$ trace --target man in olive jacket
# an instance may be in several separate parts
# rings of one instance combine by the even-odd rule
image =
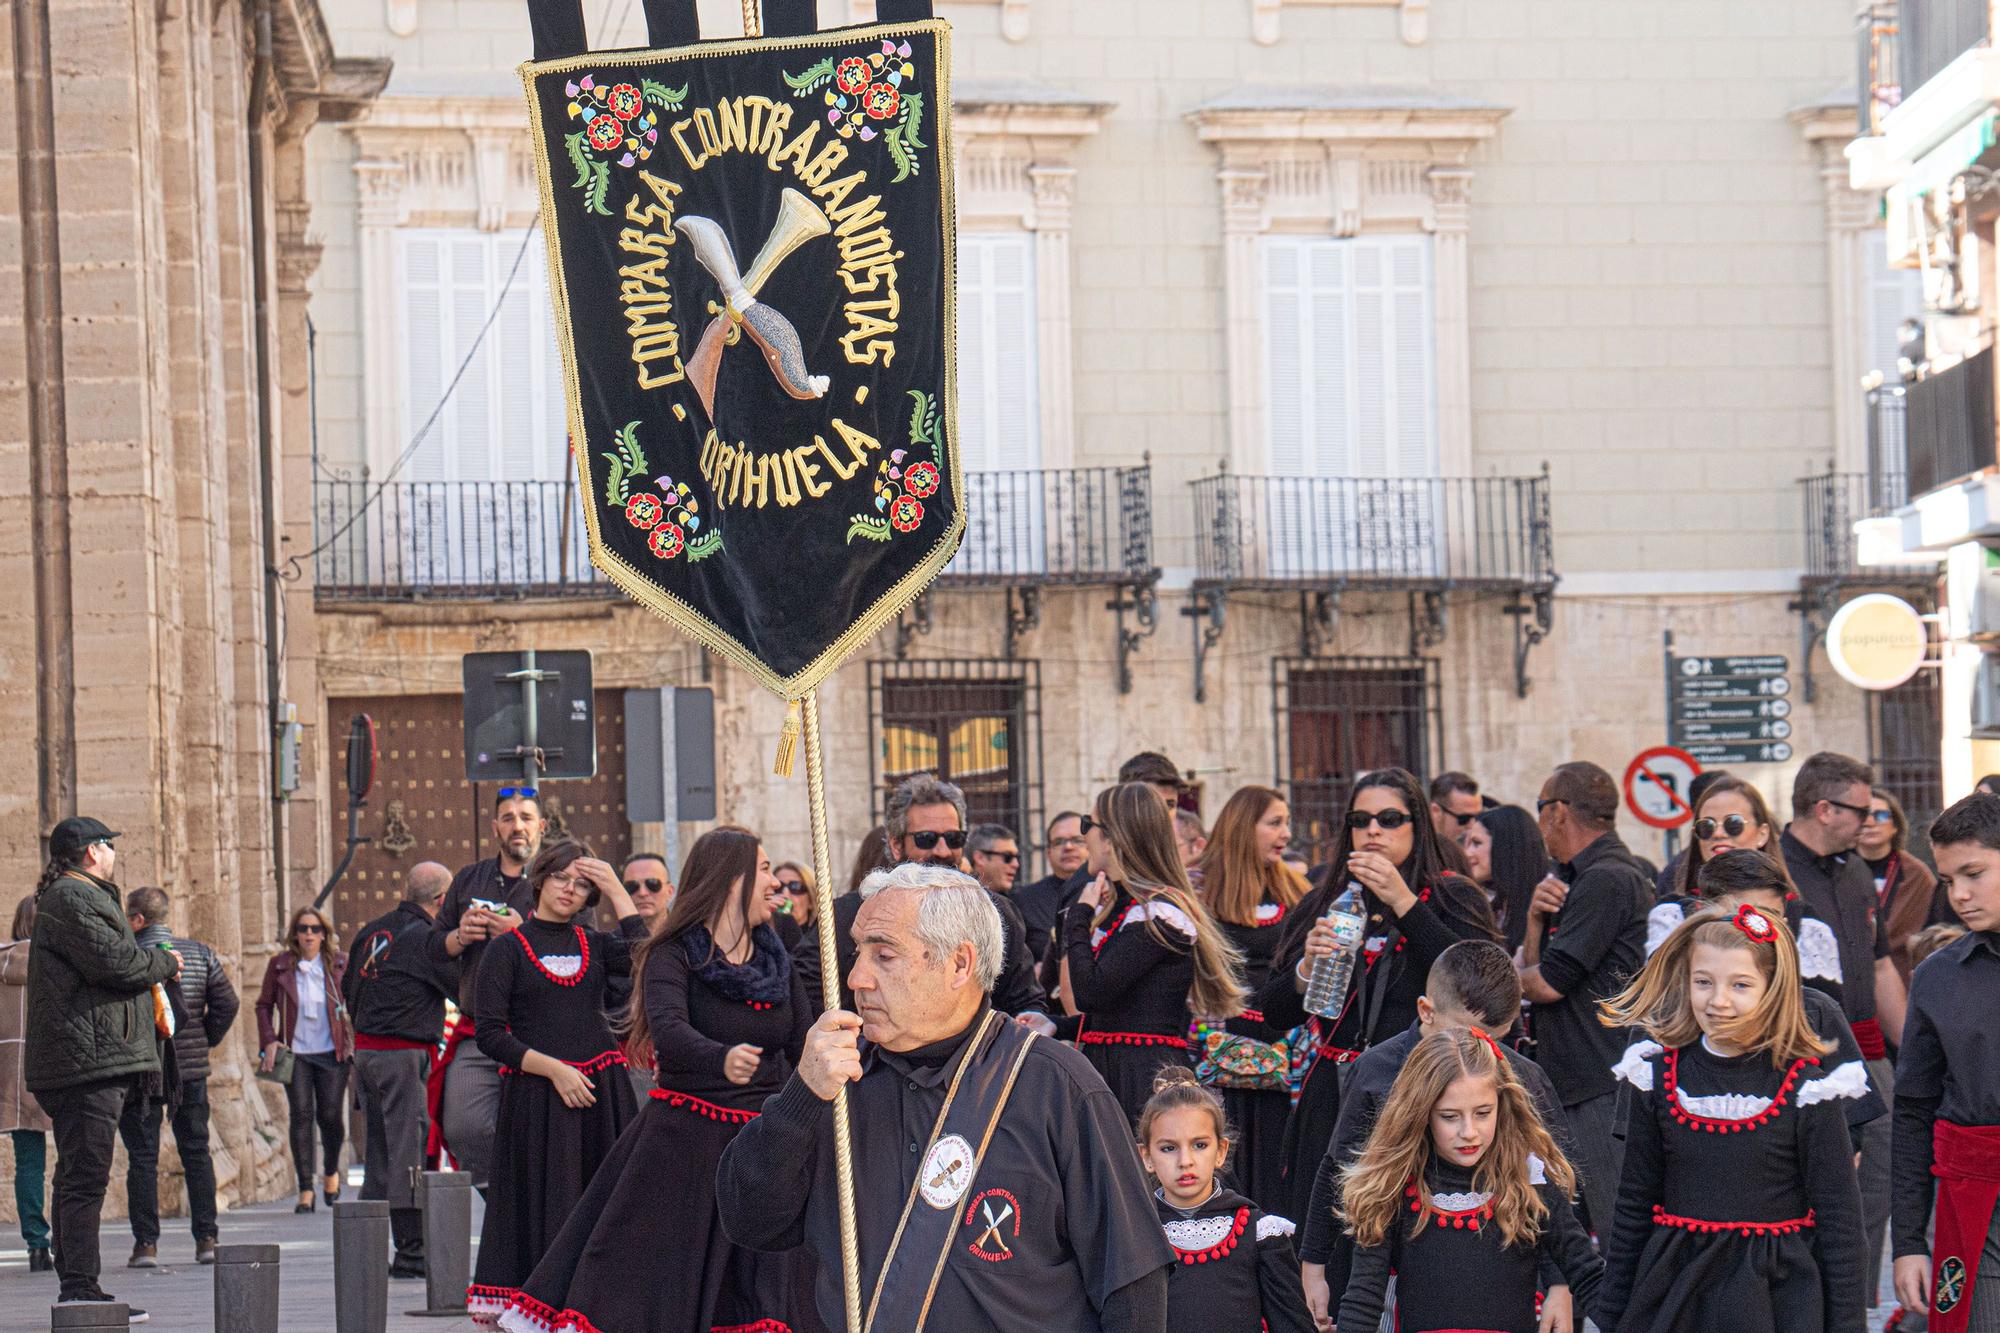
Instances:
[[[41,877],[29,970],[25,1081],[53,1122],[58,1158],[52,1192],[57,1266],[62,1302],[109,1301],[100,1286],[99,1227],[121,1112],[145,1074],[159,1070],[152,986],[177,977],[182,960],[174,951],[140,947],[126,918],[112,876],[115,832],[91,817],[73,817],[60,822],[50,836],[50,860]]]

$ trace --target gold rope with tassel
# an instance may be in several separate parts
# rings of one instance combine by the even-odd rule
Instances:
[[[799,700],[791,700],[788,705],[784,721],[781,727],[774,765],[774,774],[784,778],[793,777],[796,752],[800,729],[801,706]]]
[[[803,730],[815,878],[813,893],[822,960],[837,960],[839,956],[834,921],[831,863],[824,788],[825,776],[816,688],[803,700]],[[861,1293],[848,1092],[844,1085],[837,1094],[833,1105],[844,1302],[848,1333],[861,1333]],[[840,1008],[840,970],[837,965],[820,969],[824,1009]]]

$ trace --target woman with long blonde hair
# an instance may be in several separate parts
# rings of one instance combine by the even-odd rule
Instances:
[[[1283,860],[1292,838],[1289,806],[1278,790],[1254,784],[1236,790],[1224,805],[1189,876],[1203,903],[1243,958],[1242,977],[1253,994],[1267,979],[1290,913],[1311,889],[1304,876]],[[1221,1093],[1226,1112],[1238,1136],[1231,1155],[1231,1168],[1240,1191],[1264,1207],[1277,1208],[1282,1189],[1284,1128],[1292,1106],[1288,1087],[1223,1087]],[[1270,1026],[1254,1008],[1226,1023],[1226,1034],[1267,1044],[1289,1039],[1288,1030]]]
[[[1859,1333],[1866,1325],[1861,1280],[1865,1259],[1858,1187],[1843,1105],[1868,1093],[1865,1066],[1857,1060],[1826,1068],[1833,1047],[1814,1032],[1803,1001],[1796,945],[1781,915],[1747,905],[1695,915],[1674,930],[1624,992],[1601,1005],[1605,1025],[1638,1029],[1650,1039],[1630,1049],[1614,1071],[1632,1087],[1622,1175],[1607,1251],[1607,1277],[1593,1319],[1618,1333],[1661,1333],[1724,1327],[1751,1333]]]
[[[1563,1274],[1578,1312],[1587,1308],[1604,1271],[1568,1200],[1576,1178],[1518,1075],[1489,1036],[1471,1029],[1443,1028],[1422,1039],[1411,1052],[1385,1101],[1361,1156],[1344,1171],[1340,1215],[1357,1248],[1335,1326],[1372,1331],[1380,1321],[1389,1274],[1398,1274],[1398,1327],[1415,1330],[1478,1329],[1504,1333],[1537,1333],[1536,1278],[1544,1260]]]
[[[1106,866],[1063,917],[1064,993],[1079,1016],[1075,1039],[1133,1120],[1152,1095],[1155,1074],[1163,1064],[1189,1062],[1188,1011],[1220,1020],[1242,1012],[1246,993],[1240,978],[1241,957],[1193,892],[1178,856],[1169,816],[1157,793],[1144,783],[1128,783],[1099,793],[1092,816],[1082,821],[1094,864]]]

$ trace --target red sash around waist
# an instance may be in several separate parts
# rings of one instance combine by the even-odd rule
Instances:
[[[1882,1060],[1887,1058],[1887,1048],[1879,1020],[1871,1018],[1852,1022],[1851,1028],[1858,1047],[1866,1060]]]
[[[446,1072],[455,1058],[459,1046],[474,1037],[474,1024],[470,1015],[462,1013],[446,1034],[444,1050],[440,1058],[433,1062],[426,1084],[426,1101],[429,1123],[426,1146],[427,1163],[441,1163],[443,1155],[450,1152],[442,1134],[442,1103]]]
[[[1935,1123],[1933,1175],[1938,1179],[1933,1248],[1933,1291],[1928,1326],[1932,1333],[1963,1333],[1968,1325],[1979,1262],[2000,1193],[2000,1126],[1963,1126],[1941,1120]]]
[[[354,1038],[355,1050],[387,1051],[396,1050],[432,1050],[437,1046],[436,1042],[357,1033]]]

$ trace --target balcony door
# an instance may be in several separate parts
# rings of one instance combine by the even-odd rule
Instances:
[[[423,435],[383,502],[398,531],[386,550],[405,561],[404,581],[416,586],[527,585],[551,581],[565,560],[572,571],[589,563],[575,496],[565,509],[567,465],[565,393],[548,292],[543,243],[514,231],[495,233],[466,229],[409,229],[398,234],[402,301],[402,439],[405,445]]]
[[[1046,568],[1049,517],[1042,483],[1036,326],[1034,238],[1030,232],[971,232],[958,236],[958,443],[966,480],[965,503],[968,521],[963,545],[946,573],[973,576],[1033,574]]]
[[[1441,565],[1432,247],[1427,235],[1385,235],[1339,239],[1281,236],[1264,241],[1266,410],[1270,484],[1262,490],[1261,512],[1238,516],[1245,525],[1263,525],[1266,565],[1273,578],[1297,578],[1328,574],[1399,577],[1432,577]]]

